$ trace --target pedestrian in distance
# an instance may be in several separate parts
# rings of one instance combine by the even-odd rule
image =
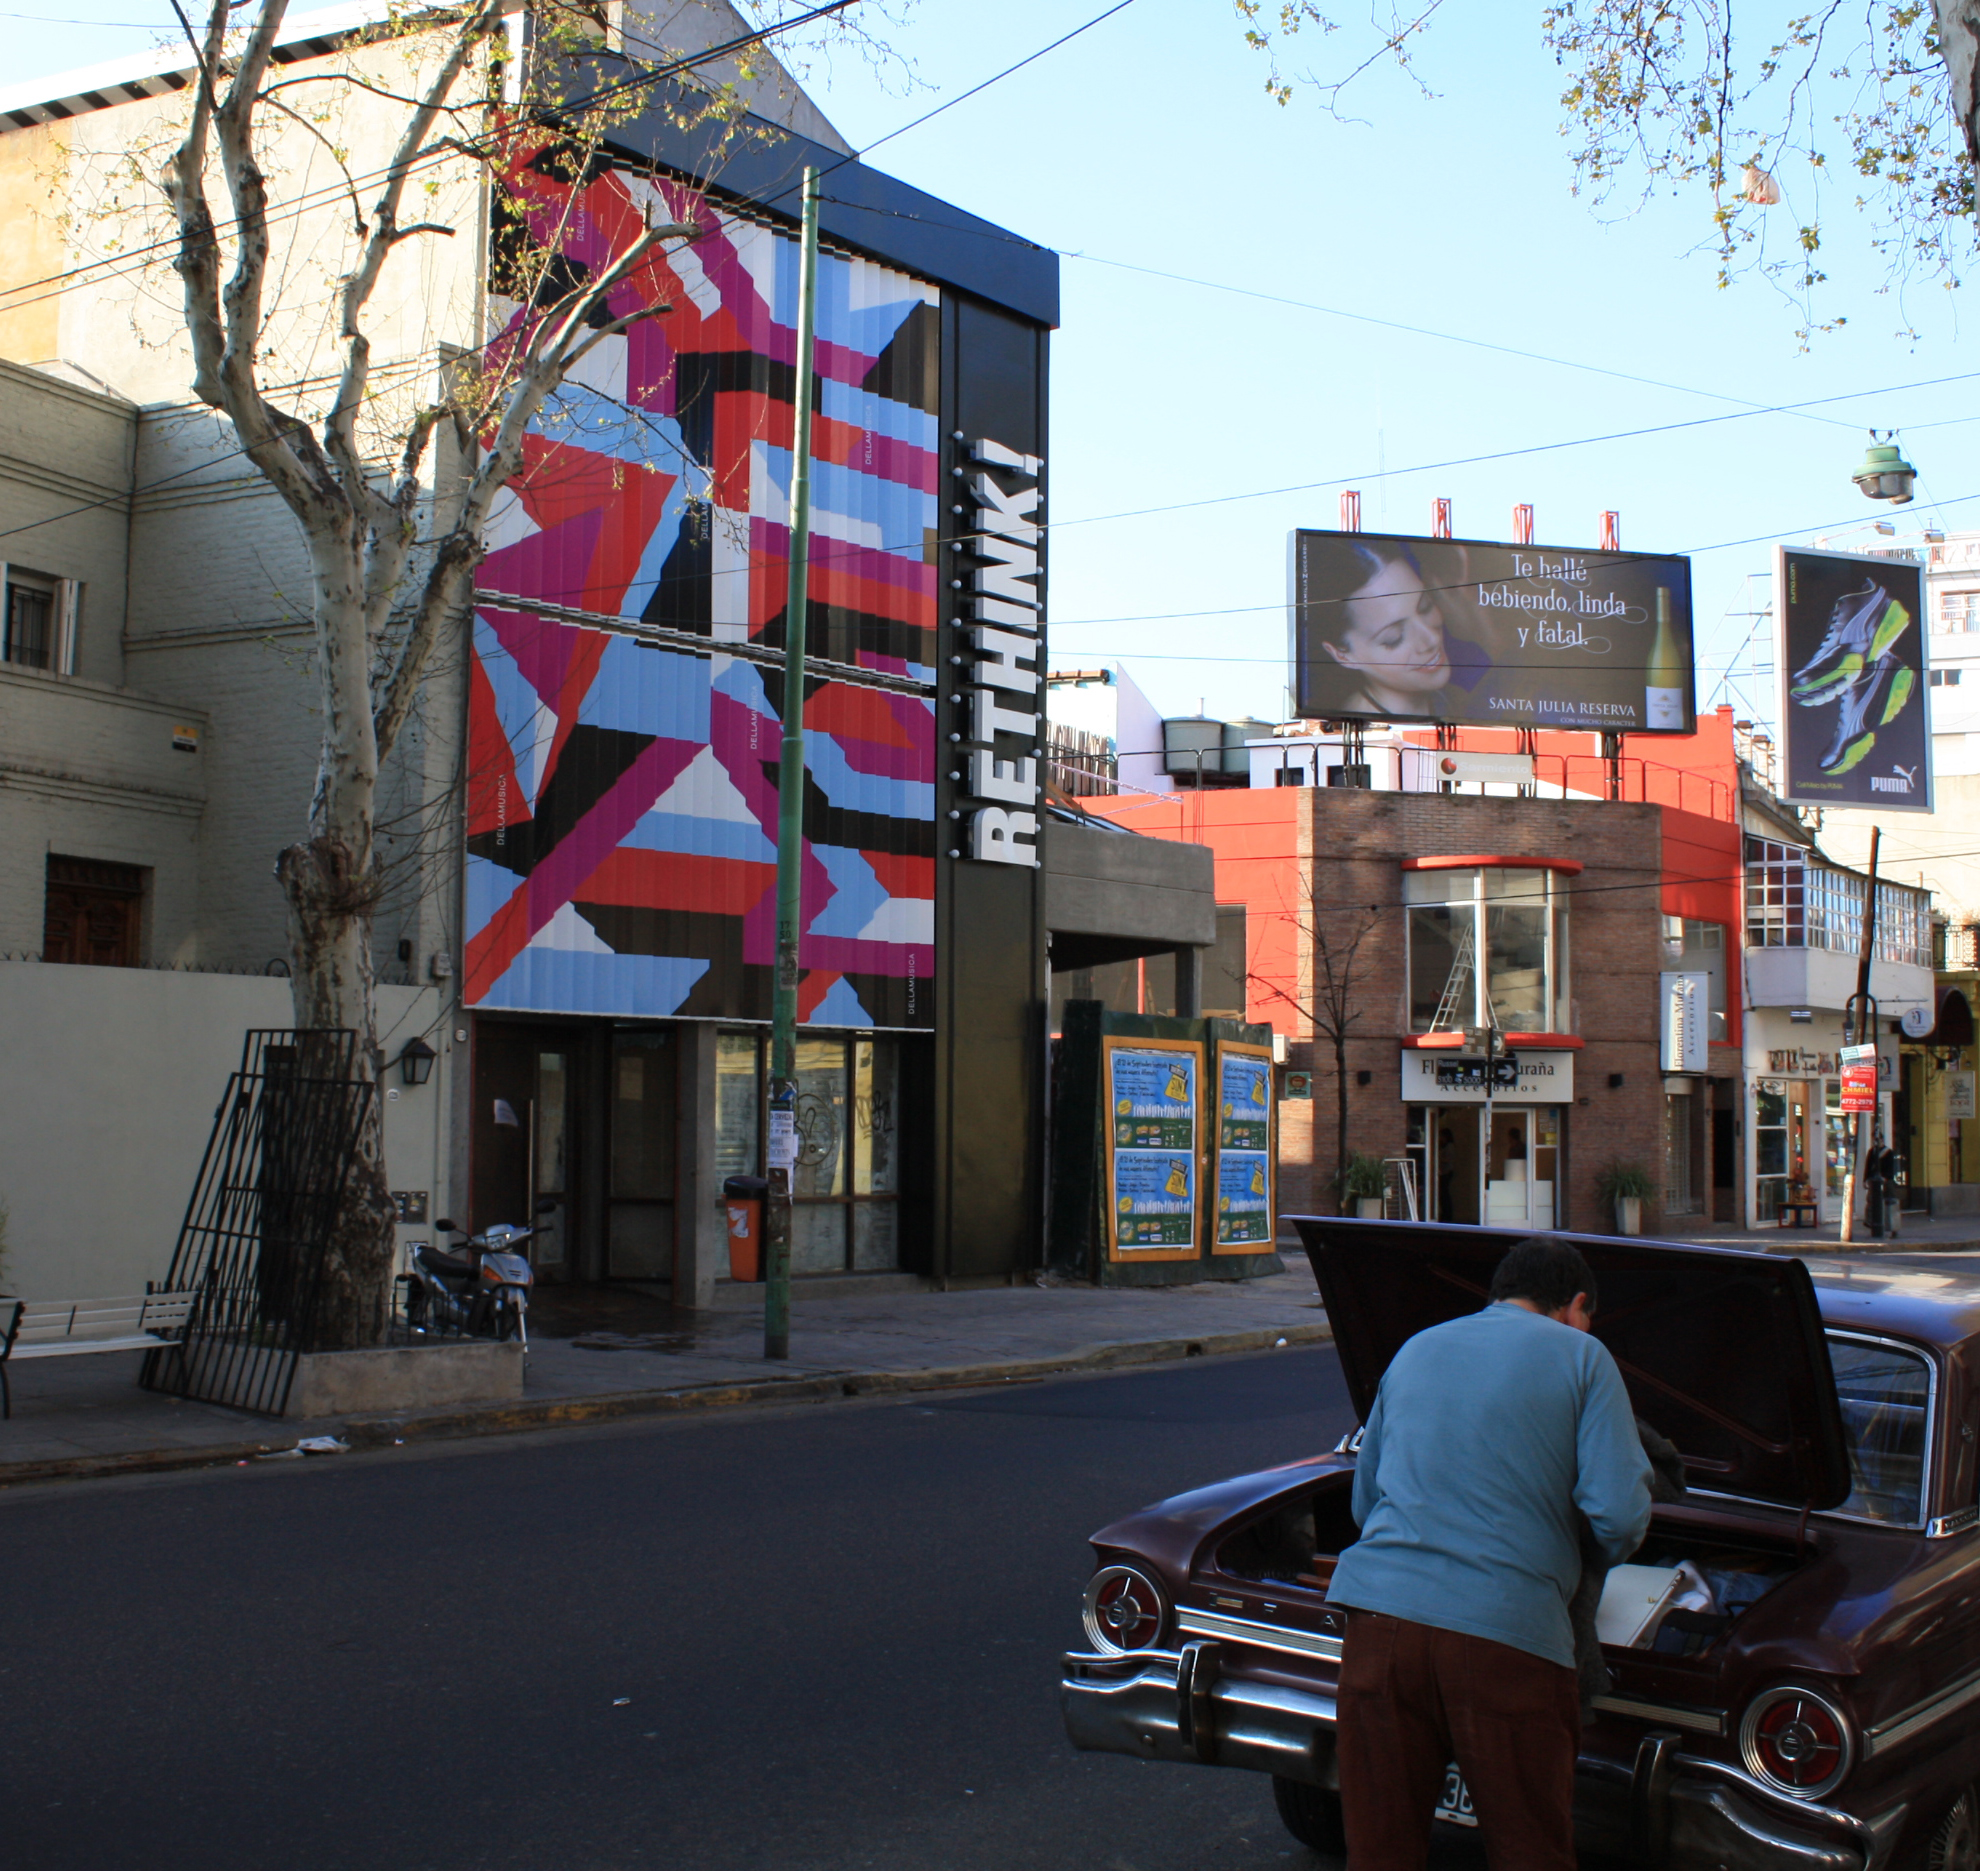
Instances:
[[[1597,1285],[1582,1255],[1567,1243],[1538,1237],[1515,1244],[1496,1268],[1485,1309],[1418,1333],[1399,1350],[1383,1378],[1362,1438],[1351,1505],[1362,1536],[1339,1558],[1328,1600],[1348,1613],[1338,1708],[1340,1794],[1352,1871],[1421,1871],[1447,1763],[1455,1761],[1469,1789],[1491,1871],[1575,1871],[1572,1809],[1580,1714],[1569,1603],[1581,1575],[1583,1521],[1604,1566],[1623,1562],[1641,1543],[1651,1514],[1650,1468],[1615,1359],[1591,1334]]]

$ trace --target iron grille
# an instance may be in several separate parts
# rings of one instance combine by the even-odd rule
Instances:
[[[181,1342],[148,1356],[141,1381],[149,1389],[274,1415],[285,1412],[299,1354],[312,1348],[326,1252],[374,1088],[359,1071],[356,1034],[347,1030],[252,1030],[220,1104],[164,1289],[197,1295]]]

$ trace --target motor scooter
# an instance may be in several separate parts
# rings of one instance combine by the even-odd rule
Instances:
[[[466,1237],[452,1250],[427,1241],[412,1244],[408,1271],[399,1275],[407,1327],[416,1336],[467,1335],[520,1340],[527,1353],[527,1308],[534,1277],[528,1258],[516,1249],[534,1233],[533,1228],[497,1222],[472,1236],[444,1217],[435,1223],[438,1229]]]

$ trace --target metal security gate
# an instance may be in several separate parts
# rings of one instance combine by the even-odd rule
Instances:
[[[217,1114],[164,1289],[197,1296],[181,1343],[148,1356],[142,1381],[151,1390],[272,1414],[285,1410],[298,1355],[311,1347],[327,1246],[374,1088],[358,1071],[356,1035],[348,1030],[251,1030]]]

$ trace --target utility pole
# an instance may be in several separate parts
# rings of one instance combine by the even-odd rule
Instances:
[[[797,1156],[795,1055],[801,919],[805,760],[803,730],[807,611],[819,193],[816,167],[804,170],[789,535],[789,571],[785,612],[786,653],[779,777],[779,824],[777,858],[777,942],[774,981],[765,1246],[764,1357],[779,1360],[788,1358],[793,1184]]]
[[[1877,1043],[1875,1004],[1869,991],[1875,939],[1878,859],[1881,826],[1872,824],[1865,907],[1863,916],[1856,989],[1845,1017],[1844,1034],[1845,1044]],[[1860,1112],[1850,1112],[1849,1162],[1845,1178],[1839,1242],[1846,1245],[1854,1241],[1854,1216],[1856,1192],[1863,1178],[1866,1137]],[[1874,1096],[1876,1061],[1873,1053],[1872,1067]]]

